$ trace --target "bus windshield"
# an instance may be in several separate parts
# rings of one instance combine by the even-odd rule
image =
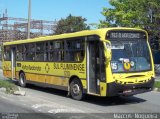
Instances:
[[[111,40],[112,50],[112,56],[111,65],[113,73],[126,72],[135,72],[151,70],[151,62],[149,48],[146,39],[134,39],[130,40],[124,39],[126,40],[120,39],[118,40]]]

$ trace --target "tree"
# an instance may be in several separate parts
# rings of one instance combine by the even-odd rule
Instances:
[[[106,20],[102,21],[100,21],[99,27],[115,27],[119,26],[126,27],[136,27],[144,29],[148,31],[149,35],[150,46],[151,46],[155,63],[156,63],[156,60],[160,63],[159,59],[156,58],[160,55],[160,0],[109,0],[109,3],[114,7],[110,8],[103,8],[103,12],[102,13],[106,18]]]
[[[75,32],[83,30],[87,30],[91,28],[84,22],[87,21],[85,18],[73,16],[71,14],[65,19],[63,19],[59,20],[55,28],[54,33],[54,34],[58,34],[67,33]]]
[[[114,7],[110,8],[103,8],[103,12],[102,13],[106,18],[106,20],[104,21],[100,21],[99,27],[114,27],[118,26],[127,27],[135,27],[142,28],[148,31],[149,35],[150,35],[150,39],[154,39],[156,38],[160,39],[160,32],[159,34],[160,28],[160,0],[110,0],[109,3]]]

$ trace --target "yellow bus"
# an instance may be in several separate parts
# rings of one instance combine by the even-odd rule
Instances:
[[[3,59],[3,72],[4,76],[10,78],[19,82],[20,86],[25,87],[29,83],[42,86],[51,87],[58,89],[65,90],[70,94],[73,99],[80,100],[84,97],[84,94],[87,94],[99,96],[117,96],[121,95],[126,96],[147,92],[152,90],[154,82],[155,73],[154,72],[154,65],[150,47],[148,41],[148,35],[146,31],[140,29],[132,28],[122,28],[108,28],[93,30],[89,30],[72,33],[42,37],[32,39],[12,41],[13,42],[7,42],[3,44]]]

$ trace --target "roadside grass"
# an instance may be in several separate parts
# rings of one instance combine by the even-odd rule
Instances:
[[[160,81],[156,81],[154,85],[155,88],[160,88]]]
[[[0,88],[5,88],[6,89],[6,93],[8,93],[13,94],[15,90],[16,92],[18,89],[18,87],[12,82],[10,81],[12,80],[0,80]]]

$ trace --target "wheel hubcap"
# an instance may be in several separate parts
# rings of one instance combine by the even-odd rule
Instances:
[[[22,75],[20,79],[21,84],[24,84],[24,80]]]
[[[80,87],[76,84],[74,85],[73,86],[73,92],[74,94],[78,95],[80,91]]]

